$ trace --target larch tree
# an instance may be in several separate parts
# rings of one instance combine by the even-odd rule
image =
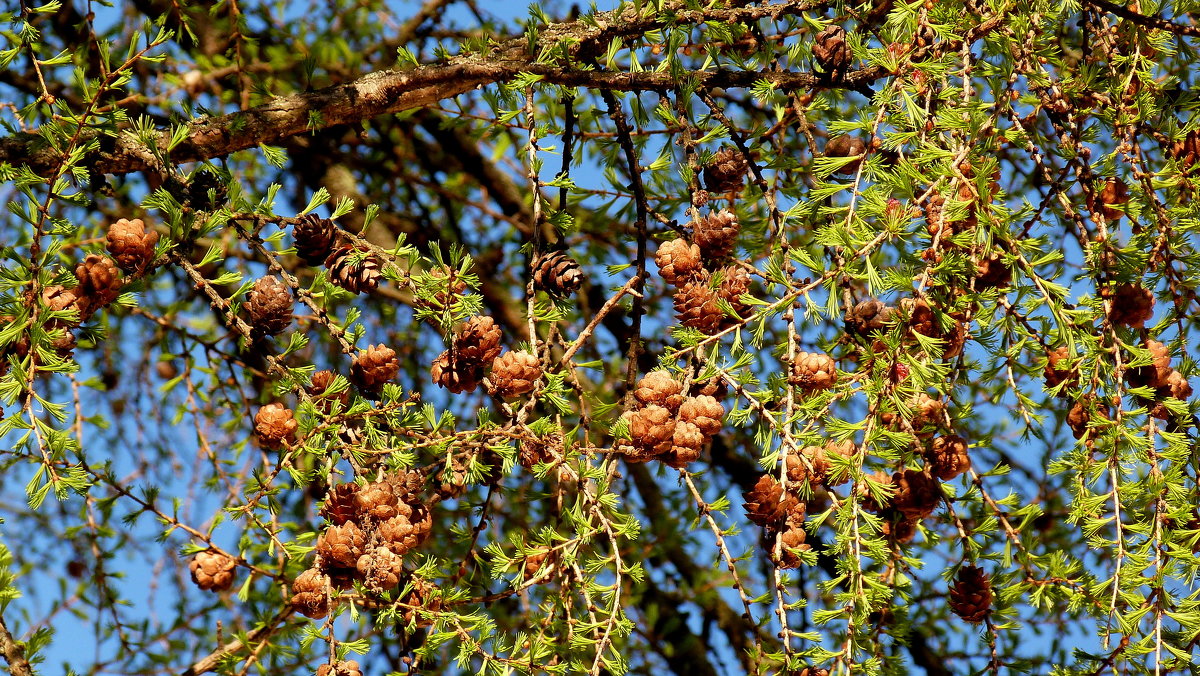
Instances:
[[[596,7],[459,0],[390,1],[19,0],[0,15],[0,190],[7,206],[0,231],[0,650],[12,674],[678,674],[1195,674],[1200,636],[1196,363],[1200,153],[1196,3],[1183,0],[623,0]]]

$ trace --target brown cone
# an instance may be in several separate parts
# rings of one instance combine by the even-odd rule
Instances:
[[[994,254],[977,262],[974,284],[975,291],[982,291],[990,289],[1007,287],[1010,283],[1012,278],[1012,269],[1004,261],[1003,257],[999,254]]]
[[[704,259],[712,261],[723,259],[732,253],[740,228],[740,224],[735,213],[727,209],[717,212],[713,212],[692,222],[693,240],[699,248]]]
[[[526,469],[533,469],[535,465],[549,462],[557,456],[557,450],[562,448],[563,439],[561,433],[555,433],[548,436],[521,440],[518,462]]]
[[[745,510],[748,518],[755,524],[765,527],[772,528],[779,524],[798,504],[797,498],[789,494],[785,494],[782,487],[774,477],[768,474],[763,474],[752,489],[743,493]]]
[[[118,269],[111,259],[106,256],[91,254],[82,262],[76,266],[75,273],[79,283],[76,292],[80,300],[80,306],[84,320],[99,309],[108,305],[119,296],[122,283]]]
[[[851,60],[850,48],[846,42],[846,32],[841,26],[832,25],[816,34],[812,48],[812,53],[818,64],[828,73],[844,71],[849,65]]]
[[[359,663],[355,660],[337,661],[332,666],[328,663],[322,664],[318,667],[315,676],[363,676]]]
[[[364,394],[375,395],[380,392],[384,384],[395,379],[399,372],[399,363],[395,351],[388,347],[380,344],[361,351],[353,358],[350,373],[350,379]]]
[[[1172,372],[1171,360],[1168,346],[1161,342],[1147,339],[1145,347],[1151,353],[1152,363],[1148,365],[1126,371],[1126,379],[1131,387],[1142,387],[1157,388],[1164,385]]]
[[[436,613],[443,609],[438,587],[432,583],[422,579],[414,577],[412,579],[413,589],[400,603],[411,607],[403,610],[402,619],[407,623],[414,623],[418,627],[427,627],[433,625],[433,618],[426,614],[417,611],[418,608],[428,613]]]
[[[358,560],[355,568],[368,589],[376,593],[382,593],[397,587],[403,574],[403,558],[386,547],[379,546],[368,549]]]
[[[671,449],[660,458],[665,464],[678,469],[683,469],[690,463],[698,460],[705,441],[705,437],[698,427],[692,423],[683,421],[676,421],[673,434]]]
[[[845,326],[847,331],[858,335],[867,336],[876,331],[882,331],[886,329],[886,324],[892,317],[895,309],[876,299],[868,299],[857,303],[845,316]]]
[[[293,236],[298,257],[311,266],[321,265],[333,251],[337,238],[337,228],[331,220],[321,218],[315,214],[307,214],[299,219],[293,227]]]
[[[334,410],[335,402],[340,403],[340,411],[344,413],[349,406],[350,394],[348,388],[343,388],[340,392],[333,394],[328,393],[329,389],[333,384],[336,376],[331,370],[322,370],[313,374],[310,384],[307,388],[308,395],[313,398],[317,409],[322,412],[328,414]]]
[[[836,362],[825,353],[816,353],[800,352],[793,363],[789,380],[790,384],[810,392],[814,392],[831,388],[837,381]]]
[[[359,512],[357,504],[357,495],[360,489],[358,485],[352,482],[348,482],[333,486],[320,510],[320,515],[333,525],[342,525],[348,522],[359,518]]]
[[[408,515],[401,514],[381,523],[378,528],[378,535],[381,543],[395,553],[402,556],[420,545],[428,538],[432,525],[432,513],[423,505],[412,506],[412,513]]]
[[[327,567],[354,568],[367,543],[367,534],[353,521],[349,521],[339,526],[331,526],[321,534],[317,541],[316,550]]]
[[[1052,388],[1066,381],[1068,388],[1072,387],[1078,382],[1079,374],[1078,369],[1072,366],[1069,356],[1069,347],[1064,345],[1053,350],[1047,354],[1047,364],[1043,372],[1047,388]]]
[[[710,288],[707,276],[698,276],[677,289],[673,298],[674,306],[678,320],[682,325],[696,329],[702,333],[709,335],[717,332],[725,320],[725,314],[717,302],[718,294]]]
[[[949,602],[951,610],[961,618],[972,623],[979,623],[986,618],[990,610],[992,602],[992,593],[989,575],[981,569],[973,565],[960,568],[954,582],[951,586],[949,592]]]
[[[328,271],[331,282],[353,293],[371,292],[377,288],[382,278],[380,261],[375,255],[351,245],[344,245],[332,251],[325,260],[324,264]]]
[[[879,502],[868,486],[867,481],[864,480],[855,484],[855,491],[859,497],[861,506],[868,511],[879,513],[891,506],[891,497],[887,498],[885,502]],[[870,477],[874,483],[882,485],[883,495],[887,494],[888,488],[894,485],[893,476],[877,470]]]
[[[748,293],[751,281],[748,271],[738,266],[727,266],[721,270],[721,280],[715,291],[718,298],[729,303],[737,315],[744,316],[748,307],[741,299],[744,294]]]
[[[236,567],[236,560],[225,554],[212,550],[206,550],[196,554],[189,564],[189,570],[193,581],[200,589],[208,591],[222,591],[230,588],[232,584]]]
[[[891,506],[908,517],[918,519],[927,517],[933,513],[942,498],[941,484],[932,476],[923,472],[910,469],[906,469],[902,472],[893,473],[893,483],[896,488],[892,501]]]
[[[441,353],[433,362],[430,369],[432,381],[436,384],[456,394],[474,390],[479,386],[482,373],[480,369],[470,368],[463,365],[457,360],[451,360],[449,350]]]
[[[852,175],[857,172],[866,154],[866,146],[862,139],[847,134],[830,139],[825,145],[825,155],[829,157],[844,158],[854,157],[857,158],[839,167],[834,173],[845,175]]]
[[[386,479],[368,484],[358,490],[355,499],[355,505],[362,518],[369,518],[377,522],[381,522],[393,518],[401,513],[399,498],[396,494],[394,485]]]
[[[153,258],[155,247],[159,239],[159,234],[153,230],[146,232],[144,222],[140,219],[120,219],[109,226],[105,245],[118,267],[130,274],[140,273]]]
[[[638,382],[633,392],[634,397],[642,406],[657,405],[666,408],[673,413],[677,412],[684,399],[682,392],[683,386],[667,370],[656,370],[650,372]]]
[[[469,367],[481,370],[492,364],[501,351],[500,343],[502,334],[492,317],[485,315],[472,317],[454,337],[454,357]]]
[[[636,448],[642,450],[644,454],[652,456],[668,452],[672,446],[676,422],[670,411],[662,406],[652,405],[627,414],[631,441]]]
[[[299,575],[293,583],[291,604],[296,611],[312,619],[321,619],[326,617],[329,611],[328,596],[330,581],[328,577],[315,568],[310,568]]]
[[[1087,395],[1074,403],[1067,415],[1066,421],[1076,439],[1082,439],[1085,435],[1089,436],[1088,442],[1089,446],[1098,435],[1098,431],[1089,429],[1089,425],[1095,420],[1110,419],[1110,409],[1106,404],[1099,402],[1091,395]]]
[[[655,256],[655,262],[659,269],[660,276],[669,284],[677,286],[688,281],[703,270],[699,246],[681,238],[667,241],[660,244]]]
[[[911,405],[913,413],[911,424],[914,430],[920,432],[931,433],[925,428],[945,426],[945,402],[939,399],[934,399],[924,392],[919,392]]]
[[[1094,216],[1101,212],[1107,221],[1117,221],[1124,215],[1124,207],[1128,202],[1128,186],[1119,178],[1113,177],[1107,179],[1099,191],[1093,195],[1089,202],[1089,208]]]
[[[821,484],[825,480],[829,467],[825,449],[818,446],[806,446],[800,450],[799,454],[792,453],[787,456],[787,476],[789,483],[789,488],[797,488],[803,485],[808,485],[810,490]]]
[[[1170,153],[1185,172],[1196,164],[1200,159],[1200,130],[1192,130],[1181,140],[1172,144],[1169,150]]]
[[[259,333],[273,336],[283,331],[291,324],[294,302],[287,286],[278,278],[272,275],[258,279],[250,291],[246,307],[252,323],[252,328]]]
[[[926,452],[926,465],[932,474],[943,480],[951,480],[964,473],[970,466],[970,459],[968,453],[968,444],[962,436],[952,434],[934,438]]]
[[[748,168],[748,163],[742,153],[735,148],[725,147],[715,153],[710,162],[703,170],[704,180],[707,190],[717,193],[725,193],[739,191],[743,186],[743,180]]]
[[[1111,301],[1111,310],[1109,318],[1113,324],[1139,328],[1143,327],[1144,323],[1152,317],[1155,300],[1153,293],[1149,290],[1137,284],[1122,284],[1115,286],[1107,286],[1100,289],[1101,297]]]
[[[496,395],[503,398],[511,398],[532,392],[537,381],[542,375],[541,363],[535,355],[525,351],[510,351],[496,358],[493,362],[490,378]]]
[[[544,291],[551,296],[560,297],[569,296],[579,289],[583,281],[583,273],[577,261],[572,258],[562,251],[551,251],[541,254],[535,261],[533,267],[533,279],[535,288]]]
[[[293,412],[282,404],[277,402],[273,402],[260,408],[255,417],[255,431],[264,447],[278,449],[295,441],[295,435],[298,425]]]
[[[725,413],[724,406],[713,397],[706,395],[700,395],[695,397],[689,397],[681,404],[679,412],[681,420],[696,425],[707,439],[711,439],[721,431],[723,425],[722,421]]]

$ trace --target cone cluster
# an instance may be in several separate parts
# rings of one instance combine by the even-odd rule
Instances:
[[[395,472],[367,485],[341,484],[331,489],[320,513],[329,523],[317,540],[315,565],[296,579],[294,584],[292,604],[299,612],[317,620],[328,614],[328,590],[333,587],[345,589],[358,582],[374,593],[382,593],[398,587],[405,576],[404,557],[428,538],[432,524],[432,514],[420,493],[424,477],[418,472]]]
[[[436,384],[456,394],[475,390],[483,380],[487,368],[492,366],[500,355],[501,330],[490,316],[477,316],[471,318],[452,338],[450,349],[443,352],[435,359],[431,367],[431,377]],[[507,370],[504,375],[527,375],[523,368],[519,374]],[[506,360],[506,368],[510,365]]]
[[[623,415],[628,425],[631,440],[619,447],[629,462],[645,462],[656,459],[679,469],[698,459],[704,445],[721,431],[725,409],[714,397],[706,395],[688,396],[683,395],[683,385],[666,371],[660,370],[649,373],[637,383],[633,393],[637,406]]]
[[[198,588],[207,591],[223,591],[229,589],[232,585],[237,564],[235,559],[223,553],[213,550],[205,550],[196,554],[189,563],[189,571],[192,579]]]
[[[661,243],[656,253],[655,261],[664,280],[676,288],[674,295],[674,307],[680,323],[710,335],[731,324],[730,319],[721,307],[721,301],[726,301],[737,315],[744,314],[747,308],[740,298],[749,291],[751,279],[748,270],[737,265],[717,266],[732,253],[740,227],[737,216],[726,208],[693,221],[691,242],[682,238]]]

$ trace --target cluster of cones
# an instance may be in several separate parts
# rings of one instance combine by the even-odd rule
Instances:
[[[645,462],[656,459],[676,468],[682,468],[699,457],[704,445],[720,432],[725,411],[723,406],[714,396],[707,394],[685,396],[683,385],[663,369],[648,374],[638,382],[633,394],[638,406],[623,414],[630,436],[628,443],[621,444],[618,448],[629,462]]]
[[[487,377],[492,395],[504,398],[518,397],[533,391],[542,374],[542,364],[535,354],[525,351],[511,351],[501,354],[501,330],[490,316],[475,316],[456,331],[452,337],[450,348],[439,355],[431,365],[431,377],[436,384],[455,393],[474,391]]]
[[[329,525],[317,540],[315,564],[296,578],[293,584],[292,606],[299,612],[313,619],[324,618],[329,612],[329,593],[332,588],[348,589],[357,581],[369,592],[380,594],[397,588],[405,578],[404,557],[428,539],[432,523],[432,513],[420,493],[424,480],[423,474],[414,471],[393,473],[363,487],[351,482],[332,487],[320,512]],[[429,586],[414,582],[413,596],[405,603],[430,609]]]
[[[801,563],[799,552],[807,550],[805,524],[807,504],[801,493],[811,494],[820,486],[831,487],[845,483],[849,478],[848,473],[835,471],[829,460],[830,453],[848,457],[855,453],[854,445],[849,442],[831,442],[824,446],[806,446],[797,453],[788,454],[786,462],[785,483],[781,484],[772,474],[763,474],[752,489],[743,493],[745,513],[751,521],[764,528],[763,547],[780,568],[798,568]],[[777,559],[775,549],[776,535],[780,546]]]
[[[748,271],[735,263],[718,267],[732,254],[740,226],[737,215],[725,208],[691,222],[691,241],[681,238],[662,243],[657,250],[655,261],[664,280],[676,288],[674,295],[674,307],[680,323],[709,335],[733,324],[737,319],[729,316],[721,305],[726,302],[736,316],[743,314],[748,307],[741,300],[742,295],[748,292],[751,280]]]
[[[371,292],[377,288],[382,278],[382,261],[371,252],[352,243],[346,243],[342,234],[331,220],[322,218],[314,214],[308,214],[297,219],[292,232],[297,256],[306,263],[313,266],[322,265],[326,268],[331,282],[353,293]]]
[[[962,353],[968,334],[965,316],[957,313],[949,313],[950,328],[944,328],[933,308],[925,298],[915,297],[901,298],[896,306],[890,306],[877,299],[867,299],[856,304],[845,316],[845,328],[848,334],[871,338],[875,332],[887,331],[891,323],[902,322],[905,328],[906,345],[920,346],[914,334],[943,341],[942,358],[951,359]],[[874,339],[873,348],[877,353],[883,351],[885,346],[882,340]]]
[[[141,275],[152,262],[159,234],[152,230],[147,232],[143,221],[120,219],[109,226],[106,239],[106,247],[110,255],[90,254],[75,267],[76,286],[68,288],[62,285],[49,285],[42,288],[41,299],[46,312],[63,313],[74,311],[75,315],[49,317],[42,325],[50,334],[51,347],[63,356],[69,355],[76,345],[73,331],[97,312],[117,299],[123,286],[122,272],[131,275]],[[28,354],[30,344],[26,337],[5,348],[21,358]],[[7,367],[7,360],[0,354],[0,373]],[[13,321],[11,316],[0,317],[3,322]]]

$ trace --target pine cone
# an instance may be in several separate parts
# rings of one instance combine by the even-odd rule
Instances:
[[[645,454],[651,456],[669,452],[672,447],[676,422],[670,411],[662,406],[651,405],[639,410],[627,413],[629,430],[632,443]]]
[[[378,528],[378,535],[381,543],[395,553],[402,556],[419,546],[428,537],[432,524],[432,515],[424,505],[413,507],[412,514],[406,516],[402,514],[381,523]]]
[[[232,584],[236,567],[236,560],[228,555],[212,550],[205,550],[196,554],[189,563],[189,570],[193,581],[201,590],[212,591],[221,591],[229,589]]]
[[[1118,221],[1124,214],[1124,205],[1128,203],[1128,186],[1119,178],[1114,177],[1106,180],[1103,187],[1089,199],[1089,209],[1094,216],[1099,213],[1103,213],[1104,217],[1107,221]]]
[[[502,336],[500,329],[491,316],[484,315],[472,317],[456,335],[453,344],[454,358],[471,368],[481,370],[491,365],[500,354],[501,348],[500,343]]]
[[[310,568],[299,575],[293,583],[291,604],[296,611],[312,619],[323,619],[328,615],[329,609],[328,596],[330,585],[330,579],[316,568]]]
[[[810,489],[814,489],[825,480],[829,465],[824,448],[816,446],[806,446],[800,450],[799,454],[794,453],[787,455],[787,477],[790,485],[799,486],[808,485]]]
[[[661,277],[670,285],[677,286],[690,280],[698,273],[703,270],[700,249],[697,245],[680,238],[666,241],[659,245],[655,258]]]
[[[1200,160],[1200,130],[1192,130],[1180,141],[1176,142],[1170,147],[1169,151],[1179,165],[1182,171],[1186,172]]]
[[[358,490],[355,499],[355,505],[361,517],[365,518],[369,517],[376,522],[381,522],[393,518],[401,513],[400,507],[401,503],[395,492],[393,484],[389,481],[385,480],[368,484]],[[412,510],[404,510],[408,513]]]
[[[543,253],[537,257],[533,265],[533,279],[535,289],[541,290],[554,297],[566,297],[578,290],[583,281],[583,273],[578,263],[564,252],[555,250]]]
[[[843,135],[830,139],[825,146],[825,155],[829,157],[842,158],[857,157],[834,171],[842,175],[854,175],[861,165],[866,154],[866,145],[863,140],[857,137],[848,135]]]
[[[218,208],[227,201],[228,189],[221,181],[219,175],[204,169],[200,169],[193,173],[188,188],[188,199],[192,207],[201,211],[212,211]]]
[[[339,411],[344,412],[349,408],[350,394],[348,388],[344,388],[339,392],[332,394],[327,393],[337,377],[331,370],[324,370],[313,373],[310,384],[306,389],[308,394],[312,398],[317,409],[323,413],[330,414],[335,408],[335,403],[340,403]]]
[[[907,325],[910,331],[929,337],[942,338],[942,332],[932,309],[924,298],[902,298],[898,305],[903,317],[907,318]]]
[[[350,373],[350,379],[364,394],[374,396],[380,392],[384,384],[393,380],[399,375],[399,362],[395,352],[389,347],[380,344],[361,351],[353,358]]]
[[[320,265],[329,257],[333,250],[338,238],[337,228],[332,221],[310,213],[299,218],[293,227],[293,237],[298,257],[311,266]]]
[[[403,572],[403,558],[384,546],[378,546],[367,550],[358,560],[355,567],[368,589],[376,593],[383,593],[398,586]]]
[[[83,316],[83,308],[76,289],[65,289],[60,285],[49,285],[42,288],[41,296],[46,309],[53,312],[59,312],[74,309],[79,313],[79,319],[72,320],[64,319],[57,319],[45,323],[46,330],[62,329],[67,332],[65,337],[54,342],[54,348],[64,352],[74,348],[74,336],[69,332],[78,326]],[[6,324],[12,319],[4,316],[0,321],[0,325]],[[6,359],[0,354],[0,360],[6,363]]]
[[[932,474],[943,480],[952,480],[969,469],[970,465],[967,441],[962,437],[954,434],[935,437],[926,452],[926,466]]]
[[[1140,285],[1126,283],[1115,287],[1107,286],[1100,289],[1101,297],[1110,301],[1111,307],[1109,318],[1112,324],[1123,325],[1134,328],[1140,328],[1152,317],[1155,300],[1153,293]]]
[[[984,620],[989,613],[992,602],[992,593],[989,575],[975,565],[961,567],[954,582],[951,586],[949,592],[949,602],[951,610],[961,618],[972,623],[978,623]]]
[[[890,510],[882,515],[881,536],[898,544],[908,543],[915,537],[920,519],[907,516],[897,511]]]
[[[458,276],[458,272],[445,265],[431,270],[425,275],[419,275],[414,280],[417,285],[417,296],[415,300],[416,305],[432,311],[440,311],[452,305],[463,293],[467,288],[467,282]]]
[[[794,509],[787,516],[784,526],[779,535],[780,547],[780,557],[777,563],[781,569],[792,569],[799,568],[802,564],[801,558],[794,550],[808,551],[812,546],[805,544],[806,532],[804,528],[804,511]]]
[[[725,147],[718,151],[703,171],[705,186],[710,192],[723,193],[739,191],[743,185],[743,179],[748,169],[748,162],[742,153],[735,148]]]
[[[353,293],[371,292],[377,288],[381,279],[381,263],[375,255],[352,245],[344,245],[330,252],[324,263],[329,273],[329,278],[331,282]]]
[[[1093,444],[1098,432],[1088,429],[1093,420],[1110,419],[1110,410],[1107,404],[1098,401],[1091,395],[1087,395],[1074,403],[1067,415],[1066,421],[1076,439],[1081,439],[1088,435],[1087,445]]]
[[[704,259],[712,261],[723,259],[732,253],[740,228],[740,224],[735,213],[726,208],[718,212],[712,212],[707,215],[692,222],[693,241],[699,248]]]
[[[258,279],[250,292],[246,307],[252,323],[252,327],[256,332],[267,335],[274,335],[282,332],[291,324],[294,304],[289,288],[278,278],[272,275]]]
[[[555,558],[553,550],[540,549],[529,554],[525,558],[523,567],[524,571],[524,576],[526,580],[535,577],[548,560],[552,563]]]
[[[279,402],[273,402],[260,408],[255,417],[255,430],[263,446],[267,448],[278,449],[295,441],[295,436],[298,424],[292,411]]]
[[[443,352],[435,359],[430,368],[432,381],[436,384],[456,394],[474,390],[479,386],[483,373],[478,369],[465,367],[457,360],[451,360],[449,350]]]
[[[108,305],[118,297],[122,285],[118,269],[111,259],[106,256],[91,254],[86,257],[84,261],[76,266],[75,273],[79,283],[76,292],[82,313],[81,320],[85,320],[99,309]]]
[[[1158,388],[1165,385],[1173,370],[1171,364],[1169,349],[1164,343],[1152,340],[1146,340],[1146,349],[1150,352],[1152,360],[1151,364],[1126,371],[1126,379],[1131,387],[1141,387]]]
[[[1047,356],[1047,364],[1044,370],[1044,376],[1047,388],[1052,388],[1064,382],[1070,387],[1074,387],[1078,383],[1079,374],[1078,369],[1071,364],[1069,357],[1069,346],[1063,345],[1049,352]]]
[[[874,513],[880,513],[891,506],[892,497],[885,497],[886,502],[880,502],[871,491],[866,480],[855,483],[855,491],[859,498],[861,507]],[[894,480],[893,476],[880,471],[872,472],[870,479],[876,484],[880,484],[885,496],[889,494],[889,487],[894,487]]]
[[[323,505],[320,510],[320,515],[327,520],[330,524],[339,526],[351,521],[359,520],[359,512],[357,504],[357,496],[360,489],[356,483],[346,482],[335,486],[331,488]]]
[[[638,382],[633,392],[634,397],[642,406],[655,405],[662,406],[673,413],[677,412],[684,400],[682,384],[671,376],[667,370],[656,370],[650,372]]]
[[[333,666],[327,663],[320,665],[317,670],[316,676],[363,676],[359,663],[355,660],[337,661]]]
[[[850,440],[840,442],[829,441],[824,448],[826,460],[833,454],[844,458],[852,458],[857,452],[854,442]],[[832,463],[827,463],[825,481],[828,486],[837,486],[850,481],[849,467],[840,468]]]
[[[847,332],[863,336],[869,336],[872,332],[885,330],[887,324],[893,317],[895,310],[881,301],[874,299],[868,299],[858,303],[848,312],[845,318],[845,327]]]
[[[533,391],[535,384],[542,374],[541,364],[537,356],[525,351],[511,351],[501,355],[493,361],[490,378],[493,385],[495,395],[504,398],[509,398],[529,393]]]
[[[827,73],[831,73],[844,71],[850,65],[851,57],[850,49],[846,42],[846,32],[841,26],[832,25],[819,32],[815,37],[812,52],[815,59]]]
[[[535,465],[550,462],[557,455],[555,451],[562,448],[563,439],[561,433],[555,433],[544,437],[540,436],[534,439],[525,439],[521,441],[518,459],[523,468],[533,469]]]
[[[136,274],[142,271],[153,259],[155,247],[159,239],[159,234],[155,231],[146,232],[144,222],[140,219],[120,219],[109,226],[107,234],[106,247],[118,267],[130,274]]]
[[[912,404],[913,416],[911,422],[913,429],[920,432],[928,426],[939,427],[943,426],[945,422],[945,414],[946,406],[944,401],[930,397],[926,392],[919,392]]]
[[[675,291],[673,301],[677,317],[682,325],[696,329],[707,336],[717,332],[726,319],[724,312],[718,304],[718,297],[715,291],[709,287],[709,280],[705,274],[686,283]]]
[[[681,404],[679,412],[681,420],[696,425],[707,440],[717,435],[722,430],[722,422],[725,412],[724,407],[713,396],[701,395],[694,397],[689,397]]]
[[[434,584],[420,578],[413,577],[411,581],[413,586],[412,591],[400,602],[409,607],[402,612],[402,619],[407,623],[412,623],[419,627],[427,627],[433,624],[433,618],[418,612],[418,608],[426,613],[437,613],[442,609],[442,603],[438,587]]]
[[[1176,370],[1172,370],[1163,385],[1159,387],[1158,391],[1159,397],[1171,397],[1183,401],[1187,400],[1191,395],[1193,391],[1191,386],[1186,377]]]
[[[721,280],[715,291],[718,298],[729,303],[737,315],[743,315],[749,307],[740,299],[744,294],[748,293],[751,281],[750,275],[744,268],[737,266],[727,266],[721,270]]]
[[[974,284],[975,291],[982,291],[995,288],[1003,288],[1010,285],[1012,278],[1012,270],[1004,261],[1003,256],[999,254],[992,254],[977,263]]]
[[[782,487],[774,477],[768,474],[763,474],[752,489],[743,493],[746,515],[753,523],[768,528],[774,528],[799,504],[797,499],[790,494],[785,494]]]
[[[367,534],[353,521],[349,521],[339,526],[331,526],[322,533],[317,541],[316,550],[327,567],[354,568],[367,543]]]
[[[699,428],[693,423],[682,421],[675,422],[671,450],[662,455],[660,459],[666,464],[677,469],[683,469],[691,462],[698,460],[705,441],[705,437]]]
[[[893,483],[896,488],[891,504],[893,508],[911,518],[925,518],[932,514],[940,502],[943,496],[940,482],[930,475],[924,472],[910,469],[906,469],[901,472],[893,473]]]
[[[832,358],[823,353],[816,353],[800,352],[792,365],[789,383],[810,393],[831,388],[837,381],[836,364]]]

